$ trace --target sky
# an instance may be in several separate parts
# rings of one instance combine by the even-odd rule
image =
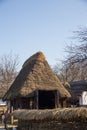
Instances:
[[[20,61],[20,65],[19,70],[23,64],[25,60],[27,60],[30,56],[39,51],[43,52],[48,62],[51,66],[54,66],[57,62],[65,57],[64,49],[67,43],[71,43],[71,38],[70,38],[73,34],[72,32],[76,30],[81,27],[87,27],[87,4],[86,0],[0,0],[0,56],[8,54],[11,52],[15,55],[15,54],[19,55]]]

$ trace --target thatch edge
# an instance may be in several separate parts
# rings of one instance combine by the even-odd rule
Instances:
[[[87,122],[87,108],[85,107],[81,107],[77,108],[61,108],[49,110],[50,109],[42,110],[17,110],[13,112],[14,116],[20,120],[25,120],[34,121],[32,120],[38,121],[42,121],[42,120],[46,121],[51,120],[55,120],[59,122]]]

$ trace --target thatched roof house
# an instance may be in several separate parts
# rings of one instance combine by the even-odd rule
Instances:
[[[64,98],[72,96],[70,94],[64,87],[59,80],[55,73],[53,72],[45,58],[45,57],[42,52],[38,52],[32,56],[24,63],[20,72],[13,83],[10,88],[7,92],[3,98],[3,100],[9,100],[15,102],[16,102],[15,99],[17,99],[17,100],[21,98],[25,103],[25,98],[29,99],[31,105],[31,97],[33,101],[33,102],[37,104],[36,102],[43,102],[38,100],[44,97],[43,101],[44,100],[46,100],[45,98],[47,95],[47,100],[48,98],[47,94],[48,95],[50,95],[49,97],[52,98],[54,98],[54,103],[57,98],[61,98],[60,97],[64,99]],[[33,97],[38,97],[39,94],[39,99]],[[55,92],[56,94],[56,95],[54,94]],[[45,92],[45,96],[44,94]],[[13,102],[12,104],[14,104]],[[49,93],[46,93],[47,92]],[[35,109],[35,106],[34,107]]]

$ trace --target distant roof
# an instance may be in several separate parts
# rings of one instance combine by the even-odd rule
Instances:
[[[6,105],[6,101],[3,102],[0,98],[0,106]]]
[[[70,91],[73,96],[80,96],[81,95],[83,91],[87,91],[87,81],[85,80],[81,80],[79,81],[75,81],[70,83]]]
[[[24,97],[28,96],[33,92],[36,90],[58,90],[61,97],[68,97],[72,96],[70,94],[64,87],[61,83],[56,75],[52,70],[49,65],[43,53],[42,52],[38,52],[32,56],[27,60],[25,62],[22,67],[21,71],[20,72],[13,83],[10,88],[7,92],[3,98],[4,100],[8,100],[12,98],[19,97]]]
[[[81,80],[79,81],[75,81],[70,83],[71,87],[79,86],[84,85],[85,86],[86,85],[87,87],[87,81],[85,80]]]

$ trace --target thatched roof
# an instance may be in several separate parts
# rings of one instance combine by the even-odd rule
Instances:
[[[14,111],[14,116],[19,119],[32,121],[32,120],[36,121],[35,120],[37,121],[42,120],[46,121],[51,120],[49,121],[54,120],[61,122],[87,122],[87,108],[85,107],[79,107],[77,108],[64,108],[60,109],[62,108],[47,110],[49,109],[43,110],[25,110],[21,109],[23,110],[18,110]]]
[[[45,58],[45,57],[42,52],[38,52],[32,56],[24,63],[22,68],[20,72],[13,83],[10,88],[7,92],[3,98],[3,100],[7,100],[18,97],[23,97],[30,96],[30,94],[31,94],[36,90],[58,90],[61,97],[70,97],[70,93],[66,90],[59,80],[55,73],[53,72]]]

